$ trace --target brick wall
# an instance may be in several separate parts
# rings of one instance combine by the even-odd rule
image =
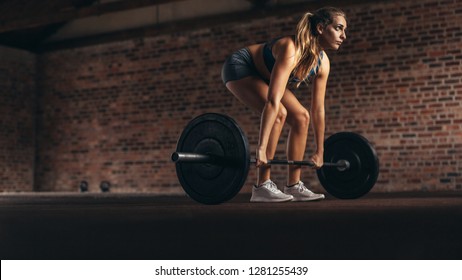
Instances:
[[[333,131],[342,129],[357,130],[365,135],[375,143],[382,163],[381,174],[377,189],[389,191],[396,190],[453,190],[462,188],[462,109],[462,97],[461,38],[462,32],[461,25],[462,3],[458,1],[421,1],[417,3],[410,1],[393,1],[394,3],[376,5],[370,9],[363,7],[354,8],[350,33],[350,40],[343,52],[334,58],[332,79],[328,101],[328,110],[332,120],[329,130]]]
[[[223,112],[235,118],[247,134],[253,154],[257,142],[259,115],[242,106],[223,86],[220,77],[221,64],[229,53],[248,44],[291,33],[299,14],[288,17],[269,17],[165,35],[50,52],[39,56],[39,88],[38,143],[36,188],[42,191],[63,191],[76,190],[80,180],[88,180],[91,191],[96,191],[100,182],[106,179],[112,183],[114,191],[138,191],[181,192],[174,169],[169,157],[184,126],[194,116],[207,112]],[[349,6],[343,6],[349,17],[348,39],[340,52],[331,54],[331,72],[327,94],[327,135],[346,130],[361,133],[375,145],[381,162],[381,174],[374,191],[447,190],[462,190],[462,83],[461,50],[462,2],[427,0],[422,1],[400,0]],[[274,174],[275,182],[285,184],[285,167],[276,167]],[[307,169],[302,179],[320,189],[313,172]],[[309,105],[309,88],[303,87],[296,91],[303,103]],[[284,157],[286,129],[277,156]],[[248,179],[246,191],[256,178],[253,169]],[[309,139],[307,157],[313,148],[313,138]]]
[[[0,47],[0,56],[1,60],[0,67],[0,191],[32,191],[34,172],[35,132],[34,128],[35,100],[35,55],[24,51],[20,51],[4,47]]]

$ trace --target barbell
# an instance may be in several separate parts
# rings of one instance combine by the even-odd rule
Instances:
[[[178,179],[184,190],[192,199],[204,204],[218,204],[230,200],[239,192],[246,181],[250,166],[256,161],[250,158],[249,146],[247,138],[240,127],[231,117],[216,113],[206,113],[195,118],[188,123],[179,138],[175,152],[171,154],[171,159],[176,165],[176,171]],[[328,137],[324,144],[324,166],[317,170],[318,179],[327,192],[333,196],[342,199],[352,199],[361,197],[370,191],[377,181],[379,170],[379,162],[376,151],[366,138],[353,132],[339,132]],[[311,161],[302,161],[280,160],[275,159],[268,161],[268,164],[296,165],[315,166]]]

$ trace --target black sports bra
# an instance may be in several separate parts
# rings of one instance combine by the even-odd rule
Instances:
[[[269,72],[271,73],[275,63],[275,59],[272,53],[272,48],[275,43],[280,39],[283,37],[279,37],[265,43],[263,47],[263,58],[266,66]],[[323,51],[321,51],[317,66],[311,70],[307,78],[310,80],[315,76],[316,76],[319,70],[319,68],[321,64],[321,60],[323,57]],[[297,83],[301,80],[295,77],[294,77],[292,73],[289,79],[289,83]]]

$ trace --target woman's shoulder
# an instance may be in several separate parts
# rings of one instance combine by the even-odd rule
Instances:
[[[275,43],[273,47],[274,53],[279,54],[281,54],[294,55],[296,50],[295,43],[293,37],[294,36],[283,36],[278,39]]]
[[[319,60],[320,59],[319,67],[320,67],[319,73],[320,75],[318,76],[323,76],[327,74],[328,75],[330,71],[330,60],[326,52],[322,51],[321,51]]]
[[[325,51],[321,51],[320,54],[320,64],[329,64],[330,62],[330,60],[326,52]]]
[[[295,48],[295,44],[294,37],[292,36],[280,36],[275,44],[281,47],[290,48]]]

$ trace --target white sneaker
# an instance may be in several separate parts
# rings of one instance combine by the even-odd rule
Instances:
[[[321,200],[325,198],[324,194],[318,194],[314,193],[307,188],[301,180],[297,184],[291,187],[285,187],[284,189],[284,193],[291,195],[294,197],[293,201],[310,201]]]
[[[291,201],[293,198],[293,196],[282,192],[278,189],[275,183],[270,180],[268,180],[258,187],[254,186],[252,189],[252,196],[250,200],[252,202],[280,202]]]

